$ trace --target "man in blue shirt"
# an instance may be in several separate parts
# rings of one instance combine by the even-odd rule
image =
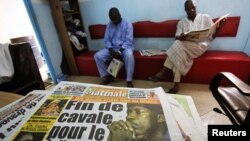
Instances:
[[[133,78],[134,69],[135,63],[135,61],[133,53],[134,49],[133,42],[133,28],[132,24],[127,21],[123,18],[122,18],[118,9],[114,7],[109,10],[109,15],[110,21],[107,25],[104,38],[105,46],[105,48],[97,52],[94,56],[100,76],[101,77],[105,79],[99,84],[106,85],[114,81],[114,77],[110,75],[107,71],[108,66],[107,61],[112,60],[110,59],[115,58],[123,61],[125,65],[127,85],[127,87],[134,87],[132,82]]]

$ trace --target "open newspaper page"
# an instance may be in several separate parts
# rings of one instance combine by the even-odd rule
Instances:
[[[194,31],[192,31],[184,33],[186,36],[186,40],[198,42],[201,42],[206,40],[215,33],[216,29],[216,28],[219,24],[221,21],[222,20],[227,17],[228,17],[229,14],[227,14],[221,17],[215,22],[214,23],[211,27],[206,29]]]
[[[169,103],[166,100],[163,105],[159,98],[162,97],[166,97],[163,88],[143,89],[119,87],[113,87],[81,83],[71,82],[60,82],[53,90],[51,95],[47,99],[40,107],[18,131],[12,136],[11,140],[18,140],[24,136],[28,136],[34,140],[61,140],[74,141],[78,140],[85,141],[131,141],[140,139],[145,141],[153,139],[156,141],[184,140],[177,123],[174,119]],[[69,94],[73,91],[73,95]],[[75,93],[80,90],[80,93]]]
[[[166,55],[166,50],[162,49],[148,49],[144,50],[141,50],[139,51],[142,57],[143,56],[149,56],[162,55]]]
[[[191,96],[178,95],[166,94],[169,102],[171,106],[172,111],[177,122],[181,129],[190,140],[195,141],[206,141],[207,139],[207,135],[205,127],[201,120],[193,101]]]
[[[20,99],[15,102],[8,105],[0,109],[0,129],[1,127],[0,134],[0,140],[7,141],[9,141],[10,137],[10,135],[14,133],[17,129],[21,127],[21,126],[30,116],[35,110],[39,108],[44,101],[45,101],[48,96],[49,91],[47,91],[35,90],[31,92],[24,97]]]

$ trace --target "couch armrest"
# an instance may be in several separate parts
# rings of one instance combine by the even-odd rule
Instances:
[[[237,90],[244,95],[250,96],[250,86],[245,83],[232,73],[228,72],[221,72],[217,74],[216,74],[212,80],[211,84],[210,82],[210,87],[209,87],[211,91],[215,91],[218,92],[218,87],[223,83],[220,83],[224,80],[222,79],[225,79],[231,83],[236,89],[237,87]]]

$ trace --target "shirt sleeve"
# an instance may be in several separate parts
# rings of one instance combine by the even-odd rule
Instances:
[[[183,34],[183,23],[181,19],[178,23],[177,23],[175,36],[177,37],[178,35],[179,37],[182,32]]]
[[[104,39],[105,47],[109,49],[110,48],[112,48],[112,40],[111,42],[112,39],[110,35],[110,31],[111,33],[110,28],[110,23],[108,23],[105,31]]]
[[[127,25],[125,37],[124,41],[121,47],[122,48],[126,49],[127,48],[132,48],[133,46],[133,27],[131,23],[128,23]]]

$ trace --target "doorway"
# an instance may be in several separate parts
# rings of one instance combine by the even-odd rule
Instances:
[[[40,46],[39,48],[44,59],[46,63],[45,62],[47,70],[47,71],[49,75],[48,81],[44,81],[45,83],[45,85],[50,82],[57,83],[57,81],[54,69],[50,59],[47,51],[45,45],[45,43],[41,34],[41,33],[38,22],[35,16],[35,14],[32,7],[31,0],[23,0],[25,9],[30,21],[32,29],[33,29],[35,35],[37,40],[37,44]]]
[[[39,55],[43,58],[39,60],[43,62],[38,64],[41,76],[45,83],[46,86],[47,80],[50,80],[50,82],[57,82],[52,79],[53,75],[53,68],[50,67],[46,58],[46,54],[47,53],[42,50],[42,42],[40,38],[39,40],[39,33],[36,32],[39,31],[35,28],[34,23],[30,17],[31,17],[28,13],[28,9],[25,3],[26,3],[31,0],[22,0],[24,1],[16,0],[10,0],[6,1],[2,1],[0,7],[1,11],[0,16],[1,17],[0,22],[0,42],[3,43],[11,43],[11,39],[25,36],[34,37],[34,42],[37,46],[36,53],[41,54]]]

